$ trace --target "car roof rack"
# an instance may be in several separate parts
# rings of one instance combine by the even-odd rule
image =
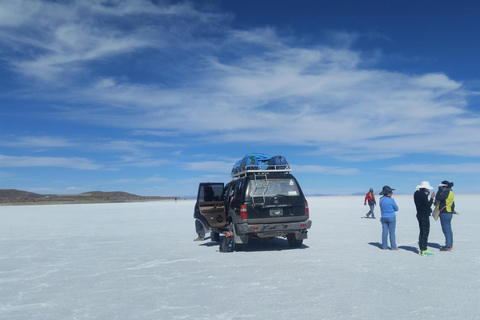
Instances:
[[[275,156],[271,157],[263,154],[253,153],[252,154],[248,154],[243,158],[235,163],[232,170],[231,174],[232,178],[237,178],[246,176],[250,174],[254,175],[259,174],[272,173],[270,172],[281,173],[290,172],[291,170],[290,166],[286,160],[284,156]]]

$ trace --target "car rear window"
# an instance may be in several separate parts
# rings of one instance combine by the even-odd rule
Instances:
[[[247,195],[251,197],[264,196],[268,197],[279,196],[299,196],[299,189],[295,180],[293,179],[269,179],[267,180],[250,180],[247,191]]]

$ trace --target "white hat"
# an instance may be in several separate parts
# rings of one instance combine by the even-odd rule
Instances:
[[[432,187],[431,186],[428,181],[422,181],[421,184],[416,187],[416,191],[417,190],[424,188],[428,189],[430,190],[434,188]]]

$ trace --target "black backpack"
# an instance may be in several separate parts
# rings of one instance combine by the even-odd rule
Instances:
[[[234,250],[233,234],[227,233],[226,237],[224,238],[220,244],[219,251],[222,252],[233,252]]]

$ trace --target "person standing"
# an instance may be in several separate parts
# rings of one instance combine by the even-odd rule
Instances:
[[[441,247],[439,251],[452,251],[453,247],[453,234],[451,224],[452,217],[455,212],[454,192],[451,189],[455,183],[444,180],[439,186],[438,191],[435,198],[435,203],[436,209],[440,210],[440,215],[439,215],[442,228],[445,238],[445,246]]]
[[[396,243],[395,228],[396,230],[396,213],[399,209],[395,201],[392,197],[393,189],[388,186],[384,186],[379,194],[384,196],[379,199],[381,213],[381,217],[380,221],[382,224],[382,249],[385,250],[388,248],[388,235],[390,236],[390,240],[391,250],[398,250]]]
[[[431,209],[435,196],[434,192],[430,195],[430,190],[434,189],[430,185],[428,181],[422,181],[420,185],[417,186],[414,195],[414,201],[417,211],[416,215],[419,225],[420,232],[419,233],[419,254],[422,255],[429,256],[434,255],[428,251],[427,246],[428,239],[430,228],[430,215],[432,211]],[[430,201],[428,198],[429,194],[430,196]]]
[[[198,236],[197,238],[192,241],[204,241],[205,239],[205,229],[203,225],[199,220],[195,219],[195,226],[196,232]]]
[[[366,215],[366,216],[368,219],[371,214],[372,216],[372,218],[375,219],[374,210],[376,203],[375,197],[373,192],[373,188],[370,188],[369,192],[366,195],[364,201],[364,205],[366,205],[368,200],[368,204],[370,208],[370,210]]]

